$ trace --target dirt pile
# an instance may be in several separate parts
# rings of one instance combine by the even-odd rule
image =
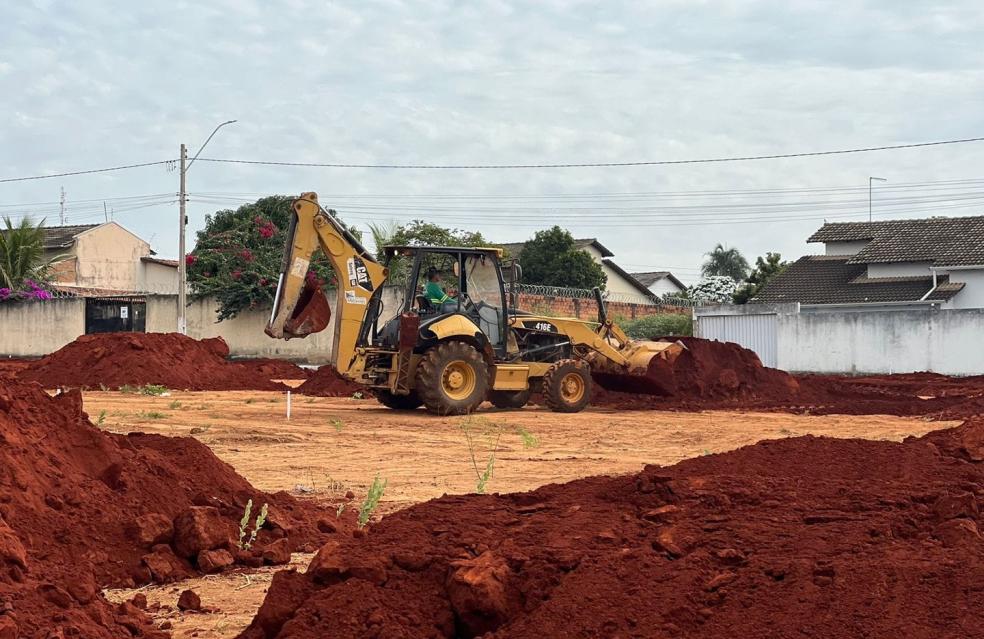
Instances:
[[[276,575],[261,610],[241,638],[312,639],[322,637],[642,637],[906,637],[915,638],[984,636],[984,544],[980,530],[984,480],[984,420],[899,443],[805,437],[764,442],[725,454],[698,457],[670,467],[649,467],[633,476],[591,478],[520,494],[446,497],[391,514],[360,538],[337,539],[322,547],[305,574],[285,571]]]
[[[198,340],[176,333],[102,333],[82,336],[18,373],[20,379],[39,382],[47,388],[63,387],[116,388],[127,385],[160,384],[172,389],[187,390],[286,390],[285,386],[256,373],[250,367],[228,361],[229,348],[221,337]]]
[[[661,360],[653,360],[646,378],[633,383],[631,379],[610,377],[596,374],[592,405],[621,409],[703,410],[708,409],[771,410],[816,414],[884,414],[904,416],[925,416],[936,419],[962,419],[984,413],[984,376],[955,378],[929,373],[857,377],[825,375],[793,375],[763,366],[755,353],[736,344],[691,338],[679,338],[687,347],[672,366]]]
[[[232,363],[248,371],[258,378],[270,380],[307,380],[311,375],[311,371],[288,361],[270,358],[253,358],[255,359],[233,360]]]
[[[0,628],[19,626],[19,632],[0,637],[48,638],[48,631],[63,630],[58,636],[106,639],[135,635],[155,636],[142,613],[130,606],[112,607],[98,594],[100,587],[165,582],[201,572],[215,572],[235,563],[262,564],[266,555],[280,563],[286,553],[306,545],[314,549],[332,536],[327,531],[349,525],[311,503],[298,501],[286,494],[263,494],[196,440],[140,434],[110,435],[91,425],[83,411],[78,390],[50,398],[37,384],[0,379]],[[244,553],[237,548],[238,523],[250,498],[256,506],[269,503],[269,518],[259,534],[254,552]]]
[[[36,360],[13,358],[0,358],[0,378],[5,377],[15,377],[19,372],[32,364]]]
[[[332,365],[323,365],[305,381],[306,382],[297,388],[297,393],[325,397],[350,397],[357,392],[361,392],[364,396],[369,394],[366,386],[354,383],[341,377]]]

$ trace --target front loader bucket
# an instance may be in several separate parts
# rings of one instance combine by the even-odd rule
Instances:
[[[621,351],[628,361],[627,366],[622,366],[596,353],[589,356],[592,372],[592,376],[597,383],[607,390],[612,391],[667,396],[676,393],[676,377],[674,373],[674,366],[677,359],[687,348],[679,341],[647,341],[641,340],[629,342]]]
[[[328,301],[321,288],[317,283],[309,280],[305,285],[291,314],[284,324],[283,333],[286,338],[299,337],[303,338],[310,334],[320,332],[326,328],[331,318],[331,311]]]

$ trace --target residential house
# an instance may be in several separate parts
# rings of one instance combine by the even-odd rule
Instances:
[[[685,291],[686,286],[669,271],[656,271],[654,272],[631,273],[632,277],[639,282],[655,295],[662,298],[667,295],[679,295]]]
[[[177,293],[177,261],[157,258],[148,243],[116,222],[98,224],[44,227],[44,249],[46,258],[54,261],[53,282],[61,291],[127,292]]]
[[[590,255],[595,262],[601,265],[603,271],[607,277],[605,288],[607,292],[615,294],[641,295],[649,297],[653,294],[650,290],[612,260],[615,254],[594,238],[586,238],[584,239],[575,239],[575,246]],[[521,254],[525,243],[514,243],[500,244],[509,256],[518,259],[522,262]]]
[[[807,242],[824,244],[824,254],[801,257],[767,285],[752,301],[758,303],[799,303],[803,311],[844,310],[892,310],[929,308],[952,309],[984,308],[984,216],[967,217],[936,217],[920,219],[832,223],[825,224],[809,238]]]

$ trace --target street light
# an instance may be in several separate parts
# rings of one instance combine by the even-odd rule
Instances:
[[[193,158],[186,165],[187,155],[187,148],[185,144],[180,144],[180,180],[179,203],[178,295],[177,333],[187,334],[186,304],[186,259],[185,232],[187,220],[186,213],[186,173],[205,147],[221,127],[237,122],[237,120],[229,120],[218,125],[207,138]]]
[[[878,177],[869,177],[869,222],[873,221],[872,220],[872,185],[873,181],[887,182],[887,179]]]

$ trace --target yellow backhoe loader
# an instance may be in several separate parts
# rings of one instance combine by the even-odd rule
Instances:
[[[676,342],[632,341],[608,318],[600,291],[595,290],[599,311],[598,322],[541,316],[517,310],[506,286],[518,280],[521,270],[517,263],[503,264],[501,249],[427,246],[386,246],[383,265],[318,202],[317,193],[305,193],[295,200],[273,311],[265,333],[274,338],[302,337],[326,328],[332,313],[321,289],[307,277],[313,254],[320,248],[331,263],[338,280],[331,362],[342,377],[368,386],[383,405],[398,409],[426,408],[437,414],[467,414],[489,399],[496,407],[517,408],[526,404],[534,388],[541,390],[548,408],[561,412],[580,412],[591,400],[593,370],[610,378],[624,375],[643,380],[654,357],[672,363],[684,347]],[[384,309],[381,291],[393,265],[406,279],[402,303],[396,309]],[[422,293],[426,274],[443,273],[454,295],[437,304]]]

